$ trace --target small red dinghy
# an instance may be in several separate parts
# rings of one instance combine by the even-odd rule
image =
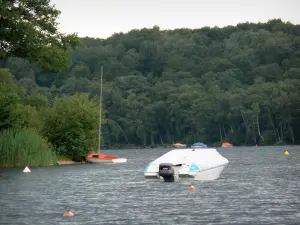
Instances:
[[[128,160],[125,158],[121,158],[116,156],[112,156],[99,153],[91,153],[86,156],[86,160],[91,163],[98,163],[96,164],[105,163],[116,163],[125,162]]]
[[[233,145],[228,142],[224,142],[222,145],[222,147],[233,147]]]

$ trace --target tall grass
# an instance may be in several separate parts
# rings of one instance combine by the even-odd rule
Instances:
[[[46,166],[51,165],[57,162],[57,158],[56,155],[47,141],[34,131],[22,129],[12,130],[14,129],[9,129],[1,132],[0,135],[0,167],[13,167],[36,166]]]

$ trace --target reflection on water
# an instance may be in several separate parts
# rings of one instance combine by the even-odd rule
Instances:
[[[31,168],[32,173],[26,174],[22,173],[22,169],[0,169],[0,224],[18,225],[62,224],[134,224],[138,225],[149,224],[178,224],[182,225],[217,224],[300,224],[300,147],[294,147],[222,148],[218,151],[230,161],[230,162],[221,175],[221,179],[209,182],[191,182],[197,189],[193,191],[187,190],[187,186],[191,184],[190,182],[166,183],[147,182],[143,176],[143,170],[149,162],[168,150],[160,149],[110,151],[110,154],[116,154],[128,158],[128,162],[124,164],[67,166],[55,167]],[[67,206],[71,207],[76,217],[62,217]],[[285,150],[290,152],[289,156],[282,155]]]

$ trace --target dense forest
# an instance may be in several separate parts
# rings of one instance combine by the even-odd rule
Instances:
[[[71,50],[71,62],[68,68],[60,72],[50,72],[24,59],[13,57],[1,61],[1,67],[6,68],[14,75],[17,85],[25,89],[23,104],[33,105],[46,104],[52,107],[57,97],[62,98],[80,93],[87,93],[90,98],[99,98],[100,86],[100,67],[103,66],[103,108],[106,120],[102,130],[105,146],[109,148],[127,146],[155,146],[181,142],[189,144],[199,141],[212,145],[228,140],[235,145],[245,145],[296,144],[300,142],[300,25],[296,25],[276,19],[264,23],[244,23],[234,26],[194,29],[161,30],[157,25],[150,29],[132,30],[127,33],[117,33],[106,39],[81,38],[79,46]],[[62,120],[53,127],[67,121]],[[97,140],[97,134],[93,135]]]

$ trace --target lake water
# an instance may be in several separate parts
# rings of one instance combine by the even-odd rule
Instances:
[[[169,150],[165,149],[123,150],[113,151],[104,151],[108,154],[114,154],[128,158],[127,164],[61,166],[57,167],[31,168],[32,173],[26,174],[22,173],[22,169],[0,169],[0,224],[17,225],[21,224],[32,225],[47,224],[51,225],[108,224],[130,224],[134,225],[153,224],[173,225],[226,224],[265,224],[300,224],[300,146],[291,146],[287,147],[268,147],[218,148],[219,152],[230,161],[218,180],[206,182],[192,181],[197,190],[188,191],[189,182],[167,183],[146,181],[143,176],[143,171],[148,163]],[[63,217],[64,212],[68,205],[76,215],[75,217]],[[290,152],[289,157],[282,154],[286,149]]]

